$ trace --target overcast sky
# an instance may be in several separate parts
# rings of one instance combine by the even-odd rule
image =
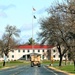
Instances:
[[[21,38],[17,38],[21,40],[21,42],[27,42],[30,37],[31,39],[32,35],[32,24],[33,26],[33,37],[37,42],[36,37],[37,39],[37,32],[41,31],[40,30],[40,27],[39,22],[38,24],[40,18],[43,17],[49,16],[48,15],[46,9],[50,7],[50,5],[53,5],[55,1],[56,0],[0,0],[0,39],[5,31],[5,27],[8,25],[13,25],[17,27],[17,28],[21,30],[20,37]],[[36,19],[33,19],[33,15],[37,16],[36,17]],[[37,11],[33,11],[32,7],[33,8],[37,9],[35,10]]]

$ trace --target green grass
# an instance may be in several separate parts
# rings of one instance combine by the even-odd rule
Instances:
[[[68,63],[65,65],[65,61],[62,62],[62,66],[61,67],[57,66],[59,65],[59,61],[54,61],[53,66],[54,67],[60,70],[65,71],[69,73],[71,73],[75,74],[73,62],[71,65],[70,62],[66,62]]]
[[[57,68],[57,69],[71,73],[75,74],[73,63],[70,65],[70,62],[66,62],[68,63],[65,65],[65,61],[62,62],[62,65],[64,66],[59,67],[58,64],[59,66],[59,61],[54,61],[53,63],[53,67]],[[42,64],[46,65],[50,65],[51,63],[51,61],[49,60],[44,60],[43,59]]]
[[[51,61],[49,60],[42,60],[42,64],[49,65],[51,64]],[[54,61],[53,63],[55,66],[58,65],[59,61]]]
[[[0,62],[0,70],[2,68],[9,67],[18,66],[23,65],[27,65],[31,63],[28,61],[24,61],[16,60],[18,61],[14,61],[6,62],[6,65],[3,67],[3,62]]]
[[[74,66],[72,65],[63,65],[65,66],[57,67],[59,66],[54,66],[55,68],[65,71],[70,73],[74,73],[75,75]]]
[[[42,59],[41,64],[45,65],[49,65],[50,64],[50,60],[43,60]]]

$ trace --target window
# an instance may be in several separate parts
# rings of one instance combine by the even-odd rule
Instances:
[[[55,55],[52,56],[55,58]]]
[[[25,58],[25,55],[23,55],[23,58]]]
[[[17,51],[20,52],[20,50]]]
[[[14,58],[14,55],[12,55],[12,58]]]
[[[40,50],[37,51],[40,52]]]
[[[64,55],[64,58],[66,58],[66,55]]]
[[[25,50],[22,51],[25,52]]]
[[[35,52],[35,50],[32,51]]]
[[[54,49],[53,52],[56,52]]]
[[[29,50],[28,51],[29,53]]]
[[[44,51],[45,50],[41,51],[44,52]]]

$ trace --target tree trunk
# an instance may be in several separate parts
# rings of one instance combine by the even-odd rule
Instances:
[[[75,70],[75,61],[73,61],[74,63],[74,72]]]
[[[5,66],[5,61],[3,61],[3,66]]]
[[[62,61],[62,56],[60,55],[59,67],[60,65],[61,67]]]
[[[58,44],[57,48],[60,55],[59,67],[60,65],[61,67],[62,61],[62,57],[60,45]]]
[[[6,64],[7,56],[6,57],[7,54],[5,52],[4,57],[3,66],[7,65]]]

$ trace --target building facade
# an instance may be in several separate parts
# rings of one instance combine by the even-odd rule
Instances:
[[[59,59],[59,54],[57,48],[53,46],[43,45],[32,45],[34,46],[30,45],[21,45],[17,46],[9,52],[7,59],[7,60],[11,60],[9,61],[14,60],[30,60],[30,54],[35,53],[40,54],[41,58],[41,60],[42,60],[46,59],[51,60],[52,57],[54,61],[55,60],[59,60],[60,58]],[[2,58],[0,58],[0,60],[4,60],[6,58],[4,57]],[[65,57],[63,57],[63,60],[65,60]]]

